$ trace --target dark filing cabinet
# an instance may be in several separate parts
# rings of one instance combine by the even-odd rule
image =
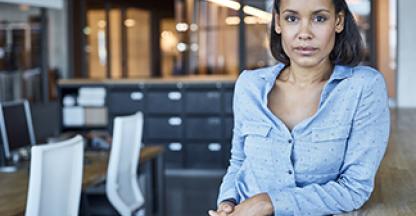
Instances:
[[[230,154],[232,131],[233,126],[232,107],[234,79],[209,81],[183,80],[168,81],[164,80],[116,82],[94,83],[77,83],[76,79],[59,82],[60,101],[62,106],[62,99],[67,92],[72,94],[76,92],[74,87],[97,86],[104,86],[106,90],[106,97],[105,106],[108,111],[109,123],[107,129],[111,133],[113,119],[117,116],[128,115],[138,111],[144,112],[144,122],[143,141],[145,145],[161,144],[165,146],[165,165],[167,169],[223,169],[227,167]],[[70,129],[62,125],[62,131]],[[79,127],[85,129],[89,127]]]

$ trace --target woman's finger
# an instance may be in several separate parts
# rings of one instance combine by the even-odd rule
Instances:
[[[233,210],[233,206],[226,204],[222,206],[222,210],[227,213],[231,213]]]
[[[208,212],[209,216],[219,216],[219,215],[216,211],[210,210]]]

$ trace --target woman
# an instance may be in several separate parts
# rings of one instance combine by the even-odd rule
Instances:
[[[283,63],[273,67],[243,72],[236,82],[234,98],[234,128],[230,164],[221,186],[218,201],[218,209],[209,211],[210,216],[275,215],[323,215],[347,212],[360,208],[369,197],[374,187],[374,178],[387,146],[390,124],[388,102],[385,83],[382,75],[374,69],[358,65],[362,55],[362,42],[355,21],[344,0],[274,0],[275,15],[272,27],[271,50],[276,59]]]

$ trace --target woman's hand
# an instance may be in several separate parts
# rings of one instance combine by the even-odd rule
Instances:
[[[220,203],[218,209],[215,211],[211,210],[208,212],[210,216],[228,216],[234,211],[234,207],[235,207],[234,203],[226,201]]]
[[[244,201],[235,207],[234,211],[228,216],[265,216],[272,215],[273,213],[273,206],[269,196],[265,193],[260,193]]]

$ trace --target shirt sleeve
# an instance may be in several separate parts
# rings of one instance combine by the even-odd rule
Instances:
[[[368,199],[373,191],[375,175],[386,150],[390,129],[390,117],[388,105],[388,98],[385,84],[382,74],[377,74],[369,84],[363,89],[353,121],[350,136],[347,142],[346,152],[343,164],[341,168],[339,178],[321,185],[319,184],[311,184],[301,188],[299,187],[289,188],[278,191],[277,190],[268,192],[272,202],[276,216],[283,215],[323,215],[340,213],[354,210],[360,208]]]
[[[217,204],[225,200],[231,199],[235,200],[236,204],[240,202],[240,198],[235,188],[236,175],[240,168],[245,158],[246,157],[244,153],[243,148],[244,137],[241,132],[240,108],[239,103],[241,106],[240,99],[240,95],[242,94],[243,78],[245,71],[243,71],[240,76],[237,80],[235,85],[233,102],[234,124],[233,134],[231,146],[231,158],[229,161],[230,163],[226,172],[223,178],[218,197]]]

